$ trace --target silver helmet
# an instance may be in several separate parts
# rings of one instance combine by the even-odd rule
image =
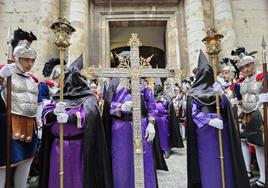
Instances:
[[[37,55],[36,51],[31,48],[30,46],[32,42],[32,41],[37,40],[36,36],[31,32],[23,31],[22,29],[18,28],[18,29],[14,31],[13,38],[11,42],[13,49],[13,55],[16,63],[18,62],[19,58],[25,58],[36,59]]]
[[[256,59],[254,57],[247,55],[245,55],[245,56],[241,58],[239,62],[238,61],[237,65],[240,69],[242,66],[248,65],[246,64],[252,63],[256,64]]]
[[[231,51],[231,55],[238,57],[235,59],[237,62],[237,67],[240,68],[245,65],[250,64],[248,63],[252,63],[256,64],[256,60],[254,56],[252,56],[258,52],[256,51],[251,52],[249,53],[247,52],[244,47],[240,47],[236,49]]]

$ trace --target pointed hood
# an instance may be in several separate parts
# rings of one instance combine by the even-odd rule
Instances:
[[[88,85],[85,77],[80,74],[80,71],[82,67],[83,63],[82,55],[76,59],[70,66],[65,69],[64,78],[64,99],[68,99],[80,101],[84,99],[83,98],[93,94],[92,93]],[[57,99],[59,98],[59,94],[58,92],[55,96],[56,100]],[[76,104],[79,102],[75,102]]]
[[[161,79],[158,77],[159,78],[155,78],[155,82],[154,91],[155,98],[161,98],[162,94],[163,96],[164,90],[164,89],[162,85]],[[156,69],[158,69],[158,65],[156,65]]]
[[[78,58],[73,61],[69,66],[69,69],[76,69],[80,71],[83,69],[83,54],[81,54]]]
[[[164,92],[163,87],[160,85],[155,84],[154,89],[154,94],[156,101],[161,100],[159,99],[163,96]]]
[[[188,94],[197,98],[203,102],[205,103],[209,103],[214,101],[215,99],[215,92],[213,91],[213,87],[212,87],[214,83],[213,71],[212,67],[208,64],[208,61],[203,52],[200,49],[200,51],[197,70],[196,75],[196,79],[192,86],[188,91]]]

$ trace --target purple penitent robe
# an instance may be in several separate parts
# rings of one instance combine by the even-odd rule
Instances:
[[[133,127],[132,120],[128,120],[121,118],[124,116],[133,114],[125,114],[127,113],[120,110],[122,104],[126,101],[131,101],[132,99],[131,94],[129,89],[123,87],[119,89],[118,88],[112,100],[110,113],[113,117],[112,124],[112,143],[111,147],[113,180],[113,187],[118,188],[134,188],[134,169],[133,146]],[[148,123],[147,117],[151,116],[155,117],[156,113],[156,109],[154,97],[152,91],[146,87],[141,89],[141,99],[145,104],[145,109],[147,110],[147,114],[143,115],[142,122],[142,136],[143,150],[144,170],[145,188],[157,188],[156,179],[153,156],[152,151],[152,143],[148,143],[145,137],[145,133]]]
[[[170,149],[170,131],[168,115],[168,106],[169,104],[167,100],[166,99],[162,99],[162,100],[156,102],[157,113],[157,117],[156,120],[159,132],[159,137],[161,150],[165,151],[169,151]]]
[[[74,108],[66,109],[66,113],[70,116],[75,114],[80,113],[81,119],[74,123],[68,123],[64,124],[64,137],[68,137],[70,139],[64,139],[63,143],[63,147],[64,175],[64,188],[83,188],[83,129],[85,121],[85,114],[84,110],[83,105],[79,106]],[[44,124],[51,127],[51,131],[55,138],[52,145],[51,150],[50,157],[49,180],[49,188],[53,188],[60,187],[60,177],[59,175],[60,171],[59,166],[60,168],[60,162],[59,158],[60,154],[59,131],[59,124],[55,121],[50,125],[46,123],[46,115],[50,112],[55,108],[55,104],[47,104],[43,110],[42,117]]]
[[[195,129],[197,146],[198,150],[198,155],[200,172],[201,182],[203,188],[222,188],[221,181],[222,183],[221,176],[221,171],[220,156],[218,134],[218,129],[208,125],[209,120],[213,119],[217,117],[217,113],[211,113],[203,112],[199,109],[204,105],[195,99],[193,99],[192,113],[193,120],[198,129]],[[222,133],[223,150],[224,154],[224,160],[225,180],[226,188],[235,188],[233,178],[232,159],[229,144],[230,146],[229,131],[229,126],[224,119],[227,117],[222,117],[223,123],[224,123]],[[222,98],[220,105],[222,109],[226,103],[227,98]]]

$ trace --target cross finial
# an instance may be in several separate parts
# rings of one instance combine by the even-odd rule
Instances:
[[[136,48],[142,45],[142,44],[139,38],[138,39],[138,34],[136,33],[131,33],[131,38],[130,38],[128,43],[126,44],[132,48]]]

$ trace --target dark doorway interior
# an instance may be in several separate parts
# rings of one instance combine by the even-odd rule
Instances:
[[[158,67],[159,68],[165,68],[165,55],[164,51],[158,48],[149,46],[142,46],[139,48],[140,52],[140,56],[144,58],[149,58],[152,54],[153,56],[150,62],[151,66],[154,68]],[[129,56],[129,50],[130,50],[129,46],[126,46],[117,48],[111,50],[111,67],[116,67],[119,65],[119,61],[117,57],[116,58],[116,54],[120,55],[121,57],[125,57]]]
[[[121,57],[125,57],[129,56],[129,52],[130,48],[127,44],[132,33],[137,33],[140,40],[142,44],[139,49],[140,51],[140,57],[147,58],[153,55],[152,59],[151,59],[150,63],[153,68],[166,68],[165,45],[165,41],[166,21],[158,20],[131,20],[129,21],[110,21],[109,24],[110,35],[110,39],[111,57],[110,55],[111,63],[111,67],[116,67],[119,63],[116,54],[120,55]]]

